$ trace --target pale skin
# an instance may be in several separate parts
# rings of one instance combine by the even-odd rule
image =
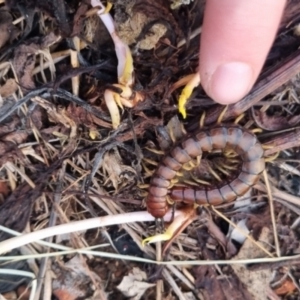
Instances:
[[[201,37],[200,56],[200,73],[201,83],[207,94],[215,101],[222,104],[229,104],[237,102],[245,96],[251,89],[256,81],[275,38],[280,22],[286,2],[285,0],[207,0]]]

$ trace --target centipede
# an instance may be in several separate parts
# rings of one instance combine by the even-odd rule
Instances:
[[[250,131],[236,125],[219,125],[212,128],[202,129],[192,134],[188,135],[174,146],[161,160],[151,178],[146,199],[147,210],[154,218],[162,218],[166,213],[169,208],[168,196],[173,202],[194,203],[201,205],[207,204],[212,205],[219,205],[231,202],[242,196],[256,184],[265,168],[264,150],[256,135]],[[206,152],[211,152],[215,150],[221,151],[232,150],[241,158],[241,167],[237,173],[231,178],[209,187],[176,187],[170,188],[173,180],[184,165]]]

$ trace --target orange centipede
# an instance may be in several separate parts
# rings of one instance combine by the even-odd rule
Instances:
[[[235,125],[230,126],[219,126],[209,129],[204,129],[192,135],[188,136],[182,141],[177,144],[160,162],[151,179],[146,200],[147,208],[148,212],[156,218],[162,218],[168,209],[169,205],[167,199],[168,196],[174,201],[189,203],[206,204],[217,205],[234,201],[238,197],[244,195],[258,180],[260,175],[265,168],[264,150],[257,138],[255,134]],[[201,187],[197,188],[191,187],[180,187],[170,188],[171,182],[184,165],[199,156],[204,152],[210,152],[214,150],[228,150],[233,149],[241,158],[242,163],[241,170],[229,181],[223,181],[218,184],[211,187]]]

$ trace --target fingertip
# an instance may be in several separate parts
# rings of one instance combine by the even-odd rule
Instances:
[[[207,0],[201,37],[199,68],[202,86],[209,96],[214,100],[222,104],[228,104],[236,102],[243,98],[251,89],[260,73],[268,53],[275,38],[285,4],[287,0],[221,0]]]
[[[213,99],[217,102],[225,105],[234,103],[238,101],[244,97],[251,89],[253,80],[254,74],[252,67],[248,64],[243,62],[228,62],[217,67],[216,71],[213,74],[211,79],[207,81],[206,90],[207,94]]]

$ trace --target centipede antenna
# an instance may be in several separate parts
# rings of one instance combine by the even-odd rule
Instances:
[[[235,119],[234,124],[237,124],[244,118],[245,114],[244,113],[242,114]]]
[[[280,151],[278,151],[278,152],[273,155],[274,156],[269,156],[265,158],[265,162],[269,162],[274,161],[277,157],[278,159],[278,157],[280,153]]]
[[[200,119],[199,123],[199,127],[202,128],[204,127],[204,123],[206,115],[206,112],[204,111],[201,116]]]
[[[228,105],[226,105],[220,114],[218,118],[216,123],[219,124],[221,123],[228,108]]]
[[[210,172],[217,180],[221,182],[222,180],[218,174],[209,166],[208,167],[208,168]]]

